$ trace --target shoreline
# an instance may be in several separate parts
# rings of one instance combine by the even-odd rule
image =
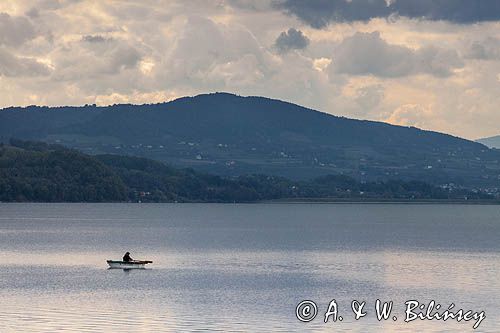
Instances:
[[[500,205],[500,201],[496,200],[465,200],[443,199],[421,199],[417,200],[405,199],[397,200],[393,199],[383,200],[378,199],[370,200],[365,199],[361,200],[349,199],[338,199],[330,198],[320,199],[314,198],[316,199],[306,199],[292,200],[280,199],[263,201],[259,203],[269,203],[304,204],[308,203],[321,204],[449,204],[478,205]]]
[[[38,201],[0,201],[0,204],[447,204],[454,205],[458,204],[465,205],[500,205],[500,200],[468,200],[446,199],[363,199],[323,198],[285,198],[283,199],[277,199],[257,201],[226,202],[206,201],[193,201],[171,202],[154,202],[116,201],[98,202],[82,201],[76,202],[60,201],[56,202]]]

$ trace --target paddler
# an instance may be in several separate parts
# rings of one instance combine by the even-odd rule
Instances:
[[[134,260],[130,257],[130,253],[128,252],[127,251],[123,257],[123,261],[126,262],[130,262]]]

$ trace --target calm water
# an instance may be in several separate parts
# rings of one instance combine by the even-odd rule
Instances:
[[[475,332],[500,332],[500,206],[446,205],[279,204],[247,205],[182,204],[0,204],[0,332],[52,332],[56,331],[127,332],[144,331],[167,332],[195,331],[288,332],[473,332],[473,322],[427,321],[403,322],[406,300],[415,299],[425,303],[434,300],[446,307],[452,302],[465,310],[486,311],[486,318]],[[139,271],[107,270],[105,259],[119,259],[127,249],[136,258],[154,260],[151,269]],[[303,299],[315,300],[320,310],[316,319],[308,323],[299,322],[295,316],[295,307]],[[376,298],[395,301],[393,313],[399,319],[379,322],[375,319],[374,305]],[[323,323],[322,318],[329,301],[335,298],[344,321]],[[349,305],[353,299],[367,301],[367,317],[355,321]]]

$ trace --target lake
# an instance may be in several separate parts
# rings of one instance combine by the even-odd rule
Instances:
[[[175,332],[219,331],[229,332],[500,332],[500,206],[486,205],[334,204],[0,204],[0,332],[7,332],[134,332],[138,331]],[[452,302],[456,309],[484,311],[486,317],[474,331],[474,321],[459,321],[416,320],[404,323],[406,300],[416,300],[427,305],[433,299],[446,310]],[[147,270],[107,270],[106,259],[120,259],[127,250],[133,258],[155,261]],[[311,322],[300,322],[296,316],[296,307],[303,300],[312,300],[317,304],[318,314]],[[394,302],[390,319],[377,321],[374,304],[377,299]],[[332,298],[336,301],[342,321],[323,323],[323,317]],[[350,306],[353,300],[366,301],[366,316],[356,321]]]

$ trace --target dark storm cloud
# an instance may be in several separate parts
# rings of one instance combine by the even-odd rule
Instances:
[[[487,21],[495,21],[500,20],[500,1],[496,0],[397,0],[393,1],[379,0],[285,0],[275,5],[293,15],[315,28],[321,28],[332,22],[366,21],[375,18],[386,18],[392,15],[397,15],[412,18],[420,18],[430,20],[443,20],[463,24]]]
[[[279,53],[284,53],[296,49],[305,49],[309,43],[309,39],[299,30],[293,29],[295,28],[291,28],[287,31],[283,31],[278,37],[275,42],[275,46]]]

